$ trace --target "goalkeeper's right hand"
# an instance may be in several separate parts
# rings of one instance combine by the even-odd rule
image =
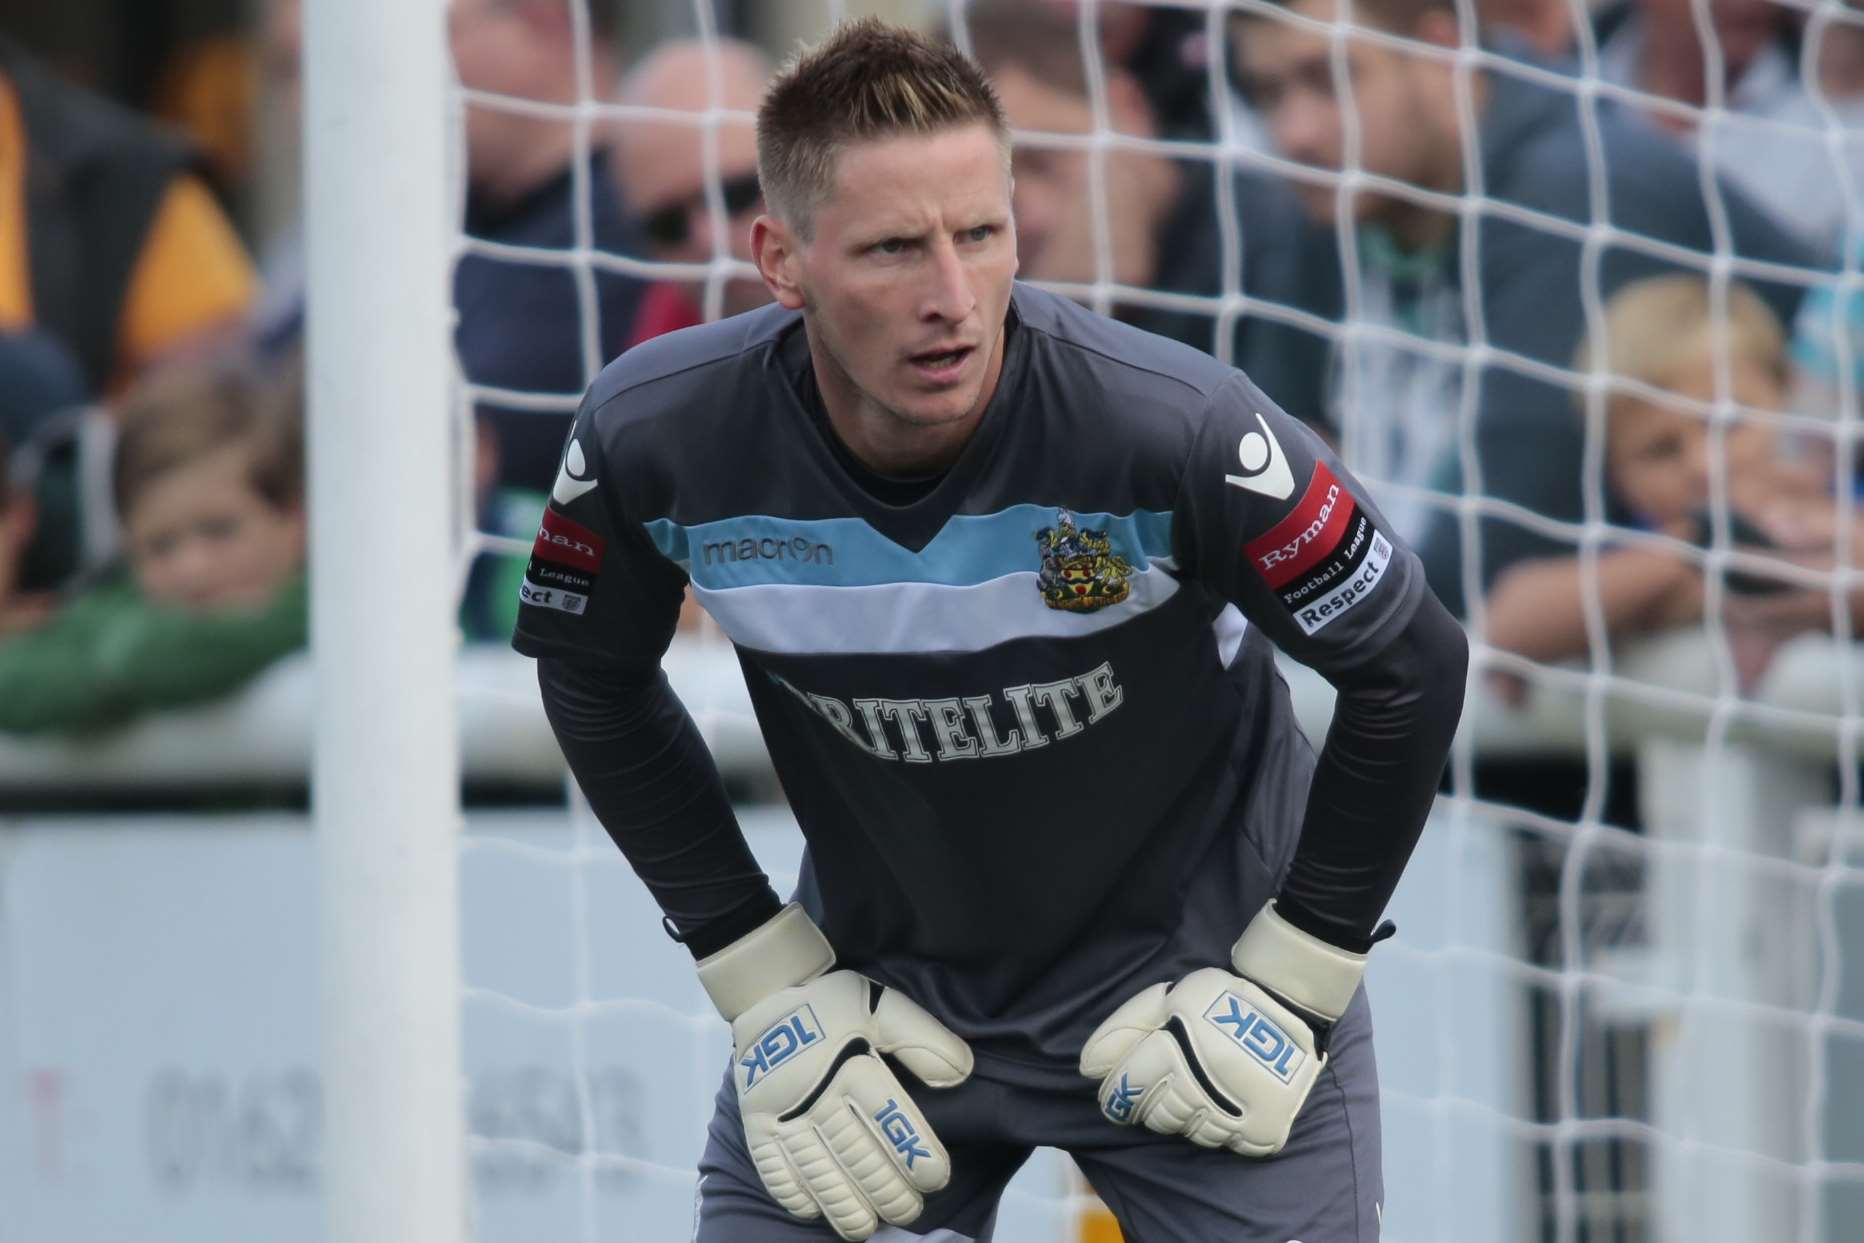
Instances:
[[[803,1219],[825,1218],[843,1240],[866,1240],[884,1222],[902,1226],[920,1215],[925,1194],[944,1188],[951,1174],[948,1155],[880,1053],[892,1055],[930,1087],[949,1088],[969,1077],[973,1063],[970,1047],[910,999],[850,970],[831,970],[834,950],[801,907],[792,903],[771,920],[698,964],[700,981],[732,1029],[736,1053],[733,1071],[749,1153],[768,1191],[786,1210]]]

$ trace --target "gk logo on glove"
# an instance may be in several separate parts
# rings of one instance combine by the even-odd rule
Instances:
[[[894,1099],[889,1098],[885,1105],[874,1116],[886,1138],[904,1158],[907,1168],[911,1169],[917,1157],[931,1158],[931,1152],[921,1145],[917,1129],[911,1118],[904,1114]]]
[[[822,1030],[811,1007],[805,1005],[774,1024],[760,1036],[739,1063],[744,1070],[743,1090],[747,1091],[787,1061],[821,1038]]]
[[[1143,1093],[1144,1088],[1130,1084],[1128,1076],[1122,1073],[1119,1084],[1107,1101],[1105,1111],[1108,1117],[1115,1122],[1123,1124],[1129,1123],[1132,1119],[1138,1097]]]
[[[1224,992],[1205,1012],[1204,1017],[1285,1083],[1291,1082],[1304,1057],[1302,1051],[1279,1027],[1252,1008],[1246,1008],[1234,993]]]

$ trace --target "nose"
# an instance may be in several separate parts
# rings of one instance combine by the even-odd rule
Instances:
[[[1276,145],[1287,158],[1317,167],[1334,168],[1338,166],[1339,122],[1336,105],[1320,98],[1317,92],[1291,89],[1278,103],[1271,124]]]
[[[967,319],[977,304],[969,273],[951,237],[943,235],[935,244],[925,271],[926,283],[920,313],[922,320],[959,323]]]
[[[171,565],[173,578],[188,599],[198,602],[206,600],[214,591],[217,565],[216,554],[205,539],[189,538],[175,551]]]

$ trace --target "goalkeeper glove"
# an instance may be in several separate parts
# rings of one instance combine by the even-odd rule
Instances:
[[[1103,1114],[1114,1122],[1186,1137],[1203,1147],[1226,1148],[1245,1156],[1266,1157],[1279,1152],[1327,1059],[1326,1038],[1354,995],[1365,970],[1366,956],[1336,948],[1292,926],[1269,903],[1250,923],[1231,951],[1235,974],[1215,967],[1196,970],[1175,985],[1155,984],[1121,1006],[1088,1038],[1081,1056],[1080,1073],[1101,1080],[1099,1098]]]
[[[735,1051],[734,1077],[749,1154],[769,1192],[788,1212],[805,1219],[824,1217],[842,1239],[865,1240],[884,1222],[903,1225],[920,1215],[924,1195],[946,1186],[951,1172],[948,1155],[880,1053],[890,1054],[932,1088],[953,1087],[969,1076],[973,1063],[970,1047],[909,998],[850,970],[830,970],[835,955],[825,937],[800,906],[791,903],[768,922],[697,964],[701,983],[732,1028]]]

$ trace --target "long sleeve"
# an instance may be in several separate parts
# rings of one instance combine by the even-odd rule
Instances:
[[[1430,591],[1417,558],[1390,529],[1363,487],[1313,433],[1283,412],[1248,380],[1240,377],[1214,398],[1192,447],[1178,506],[1181,559],[1188,573],[1238,610],[1285,652],[1320,672],[1340,691],[1333,724],[1318,757],[1294,859],[1279,900],[1283,915],[1299,927],[1343,948],[1363,950],[1407,863],[1428,815],[1461,710],[1468,644],[1460,627]]]
[[[1404,628],[1370,661],[1333,680],[1339,692],[1330,730],[1317,758],[1300,840],[1277,907],[1291,923],[1333,944],[1363,953],[1417,842],[1436,793],[1463,703],[1468,653],[1462,630],[1435,596],[1426,594]]]
[[[781,904],[750,852],[711,757],[690,716],[658,670],[645,675],[620,672],[549,655],[537,660],[545,711],[567,761],[590,806],[695,957],[705,957],[775,915]]]
[[[521,605],[512,645],[535,659],[546,713],[572,772],[601,823],[659,904],[676,935],[697,958],[722,947],[776,913],[780,905],[750,853],[707,747],[659,668],[676,626],[687,575],[658,549],[625,502],[641,494],[640,460],[616,445],[627,438],[631,398],[626,388],[610,393],[606,381],[593,387],[572,431],[519,588]]]

